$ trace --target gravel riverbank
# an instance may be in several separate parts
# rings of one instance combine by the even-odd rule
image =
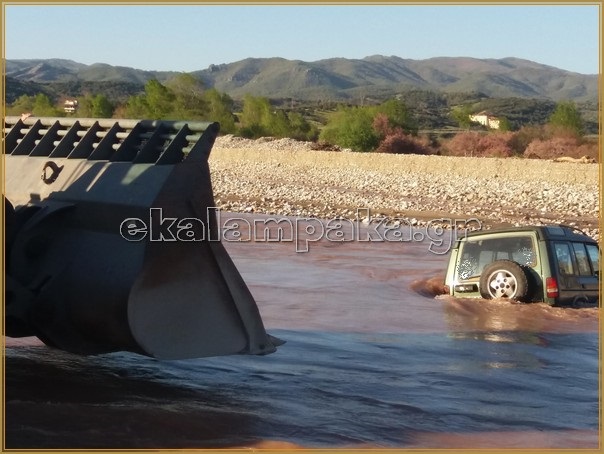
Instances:
[[[540,160],[353,153],[348,151],[313,151],[313,144],[286,139],[260,139],[255,141],[223,135],[215,142],[210,159],[213,185],[217,207],[224,211],[329,219],[340,217],[355,219],[358,211],[369,209],[372,217],[394,217],[407,220],[413,224],[424,225],[435,219],[479,219],[484,228],[505,225],[560,223],[576,226],[595,238],[599,238],[599,177],[598,164],[562,163]]]

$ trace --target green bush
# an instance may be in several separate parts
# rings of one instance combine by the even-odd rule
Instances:
[[[248,138],[257,138],[269,136],[279,138],[291,138],[299,140],[313,140],[317,138],[318,134],[316,129],[299,114],[294,112],[288,113],[281,109],[275,109],[267,98],[248,95],[244,99],[243,109],[240,118],[240,124],[239,135]]]
[[[375,149],[379,143],[379,138],[378,134],[373,127],[374,113],[369,108],[359,107],[340,107],[330,118],[327,124],[320,134],[320,140],[333,145],[337,145],[343,148],[349,148],[355,151],[367,152]]]

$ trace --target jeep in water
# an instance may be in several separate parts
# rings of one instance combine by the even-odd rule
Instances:
[[[474,297],[488,299],[503,298],[521,302],[544,302],[551,305],[570,306],[597,304],[599,296],[599,274],[600,254],[597,241],[577,230],[563,225],[529,226],[470,232],[464,237],[456,241],[452,248],[445,279],[445,293],[459,297]]]

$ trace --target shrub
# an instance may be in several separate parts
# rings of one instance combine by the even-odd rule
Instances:
[[[320,141],[340,146],[343,148],[349,148],[355,151],[359,151],[366,152],[375,149],[379,143],[379,138],[372,126],[374,117],[372,113],[369,109],[360,107],[340,107],[331,117],[327,125],[323,128],[319,137]]]
[[[525,158],[542,159],[553,159],[563,157],[579,158],[585,156],[599,161],[599,151],[597,143],[584,142],[574,137],[551,137],[553,138],[542,140],[534,140],[528,145],[524,153]]]
[[[512,138],[513,138],[514,134],[510,132],[500,132],[496,133],[490,133],[482,136],[479,141],[479,151],[483,157],[510,157],[514,154],[512,148],[509,143]]]
[[[434,154],[435,152],[428,140],[419,138],[406,134],[401,130],[397,130],[396,132],[387,136],[381,141],[379,146],[376,150],[376,152],[384,153],[403,154]]]
[[[549,118],[549,125],[557,130],[567,134],[573,135],[579,138],[584,134],[584,128],[581,116],[574,103],[569,101],[570,102],[559,102],[556,106],[555,110]]]
[[[248,126],[240,127],[238,133],[238,135],[244,138],[251,139],[256,139],[270,135],[268,131],[261,125],[255,123]]]
[[[336,112],[331,115],[328,122],[321,132],[319,140],[345,148],[349,148],[355,151],[373,151],[380,147],[380,142],[390,135],[401,135],[405,131],[415,132],[417,128],[410,113],[405,104],[397,100],[389,100],[378,106],[356,107],[350,107],[340,106]]]
[[[512,148],[510,142],[514,136],[513,132],[493,133],[462,132],[457,134],[443,145],[443,147],[448,155],[455,156],[484,157],[511,157],[514,153]]]
[[[543,140],[551,136],[551,132],[543,127],[531,125],[521,127],[513,136],[508,143],[515,154],[522,155],[530,143],[534,140]]]
[[[374,118],[372,126],[380,140],[378,147],[375,151],[381,153],[406,154],[430,154],[434,152],[428,139],[420,139],[409,134],[406,134],[401,126],[393,126],[390,118],[384,113],[378,113]]]
[[[388,117],[385,113],[378,113],[373,120],[372,126],[374,130],[378,135],[382,139],[393,132],[394,128],[391,126],[390,121]]]

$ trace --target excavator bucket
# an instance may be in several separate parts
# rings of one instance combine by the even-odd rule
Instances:
[[[194,123],[142,120],[108,120],[65,118],[6,117],[4,132],[5,191],[5,335],[12,337],[37,336],[49,346],[82,355],[130,351],[161,359],[180,359],[237,354],[269,354],[283,342],[266,333],[256,302],[220,240],[219,215],[214,202],[208,159],[219,130],[219,123]]]

